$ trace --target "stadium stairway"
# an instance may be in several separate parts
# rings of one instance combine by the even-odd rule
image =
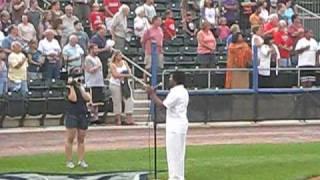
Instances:
[[[134,99],[134,106],[133,119],[139,124],[143,123],[147,123],[149,121],[149,117],[150,101],[145,91],[141,89],[135,89],[133,93]],[[113,123],[115,119],[115,115],[112,111],[111,113],[108,113],[108,115],[106,119],[105,120],[106,123]],[[125,117],[125,114],[123,114],[122,119],[126,118]]]

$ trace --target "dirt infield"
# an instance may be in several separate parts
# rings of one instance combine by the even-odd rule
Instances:
[[[192,145],[223,144],[242,144],[265,143],[289,143],[312,142],[320,141],[320,125],[292,125],[288,126],[260,126],[238,127],[211,127],[209,126],[193,127],[189,129],[187,144]],[[27,155],[51,152],[63,152],[64,138],[64,131],[62,127],[57,130],[48,130],[44,129],[39,131],[18,132],[12,132],[0,130],[0,156],[6,156]],[[148,127],[144,126],[145,127],[115,128],[111,127],[101,128],[92,128],[88,130],[87,145],[87,150],[102,150],[143,148],[149,146],[149,143],[153,143],[153,133]],[[163,146],[164,142],[164,129],[160,128],[158,132],[158,141],[160,146]]]

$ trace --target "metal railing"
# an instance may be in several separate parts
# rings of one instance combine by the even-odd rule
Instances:
[[[304,9],[308,9],[307,10],[319,15],[320,15],[320,1],[318,0],[296,0],[297,7],[298,6],[303,7]]]
[[[184,72],[188,73],[203,72],[207,72],[208,77],[207,80],[208,85],[208,89],[212,89],[211,84],[212,72],[219,72],[236,71],[240,72],[239,71],[253,72],[254,70],[254,68],[219,68],[213,69],[203,68],[198,68],[194,69],[180,69],[178,70]],[[308,68],[302,68],[296,67],[298,68],[258,68],[258,70],[262,70],[279,71],[297,71],[297,86],[300,87],[301,77],[301,71],[320,71],[320,67]],[[166,69],[168,70],[164,70],[161,75],[162,80],[162,84],[165,84],[165,75],[169,74],[172,72],[177,71],[174,69]],[[165,86],[162,86],[162,90],[165,90]]]
[[[121,53],[122,57],[129,63],[132,65],[132,78],[134,79],[133,84],[134,89],[135,87],[135,81],[136,81],[141,84],[141,85],[146,86],[147,84],[137,77],[135,75],[136,69],[141,71],[142,73],[146,74],[146,76],[150,78],[151,77],[151,73],[150,73],[145,69],[140,66],[135,62],[128,57]],[[112,51],[120,51],[120,50],[112,48]]]
[[[316,39],[320,39],[320,30],[319,32],[320,26],[320,14],[319,16],[320,11],[320,7],[318,7],[319,9],[319,13],[317,13],[313,11],[306,9],[306,8],[299,5],[296,6],[301,19],[303,25],[306,29],[310,29],[313,30],[314,34],[316,38]],[[320,2],[319,0],[319,4],[320,6]]]

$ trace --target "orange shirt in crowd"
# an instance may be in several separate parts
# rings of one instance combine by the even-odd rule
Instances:
[[[206,32],[202,30],[200,31],[199,31],[197,36],[198,44],[197,53],[200,54],[209,54],[213,53],[213,51],[209,49],[205,46],[203,45],[206,45],[214,49],[216,49],[216,40],[213,34],[210,30],[207,32]]]
[[[251,25],[251,26],[255,26],[260,25],[262,24],[262,20],[261,20],[260,16],[255,13],[254,13],[250,16],[250,20],[249,18]]]

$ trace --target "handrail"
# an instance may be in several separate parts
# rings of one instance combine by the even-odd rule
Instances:
[[[306,13],[310,15],[314,16],[318,18],[320,18],[320,16],[317,14],[299,5],[296,5],[297,9],[298,9],[305,12]]]
[[[134,71],[134,67],[135,67],[140,70],[144,73],[149,77],[151,77],[151,75],[148,71],[144,69],[136,63],[129,58],[123,54],[121,52],[122,57],[127,61],[133,65],[133,71]],[[131,76],[134,80],[138,82],[145,87],[147,86],[147,84],[133,74],[135,73],[133,72]],[[113,51],[120,51],[120,50],[112,48],[110,49]]]
[[[122,53],[122,57],[127,61],[140,70],[148,76],[151,77],[151,75],[148,71],[144,69],[136,63],[129,58],[123,54]],[[120,50],[112,48],[112,51],[120,51]]]

